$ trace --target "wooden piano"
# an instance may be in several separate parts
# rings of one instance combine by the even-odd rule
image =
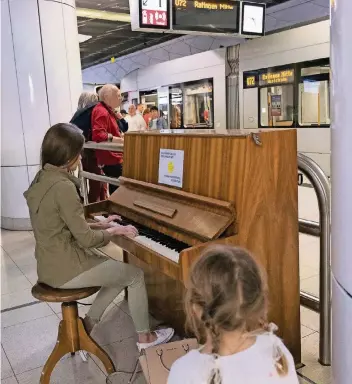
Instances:
[[[225,134],[186,132],[180,133],[166,132],[130,133],[125,136],[123,177],[120,178],[121,186],[108,200],[86,206],[86,217],[117,213],[123,217],[123,224],[132,224],[137,226],[140,236],[135,239],[116,236],[113,241],[125,250],[125,261],[141,267],[145,272],[150,311],[155,317],[174,327],[178,333],[184,334],[183,296],[185,284],[192,264],[207,246],[218,243],[238,245],[249,249],[267,270],[270,293],[270,320],[279,325],[279,333],[293,354],[297,365],[301,360],[298,236],[297,144],[295,130],[282,130],[230,131]],[[184,160],[182,189],[158,184],[160,149],[184,151]]]

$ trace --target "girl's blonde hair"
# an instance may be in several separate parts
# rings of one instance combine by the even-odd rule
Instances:
[[[219,350],[222,332],[229,332],[237,330],[255,334],[270,331],[267,327],[268,295],[265,274],[247,250],[230,246],[216,246],[207,249],[194,265],[191,272],[185,300],[187,327],[197,338],[201,343],[205,342],[207,333],[211,335],[212,353],[217,356]],[[275,346],[275,365],[279,376],[285,376],[288,372],[288,365],[287,360],[281,351]],[[210,382],[216,383],[213,377]]]

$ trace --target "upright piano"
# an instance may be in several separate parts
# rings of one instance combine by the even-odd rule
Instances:
[[[282,129],[255,131],[229,131],[225,134],[217,134],[210,132],[152,132],[130,133],[125,135],[123,175],[120,186],[108,200],[85,206],[86,218],[115,214],[122,216],[122,224],[133,224],[139,231],[139,236],[134,239],[116,235],[112,241],[124,250],[125,261],[144,269],[148,294],[150,311],[155,317],[174,327],[178,333],[184,334],[183,296],[191,265],[208,246],[214,244],[230,244],[244,247],[251,251],[267,272],[270,295],[270,309],[269,318],[279,326],[279,333],[292,353],[297,364],[301,362],[298,233],[297,141],[295,130]],[[166,171],[159,164],[162,153],[176,151],[182,154],[183,171],[170,160],[166,172],[170,173],[169,179],[160,173]],[[177,179],[178,187],[168,185],[176,168],[182,177]]]

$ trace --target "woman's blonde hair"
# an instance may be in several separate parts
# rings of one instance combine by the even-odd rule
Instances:
[[[98,101],[98,96],[96,93],[90,92],[82,92],[79,98],[78,103],[78,109],[80,109],[84,108],[88,105]]]
[[[265,274],[247,250],[230,246],[216,246],[207,249],[194,265],[191,272],[185,300],[187,327],[197,338],[201,343],[205,342],[207,333],[211,335],[212,353],[217,356],[219,350],[222,332],[229,332],[237,330],[247,333],[257,333],[259,328],[259,333],[268,331],[267,325],[268,298]],[[275,359],[275,363],[278,374],[284,377],[288,372],[287,360],[280,350],[280,357]],[[214,377],[210,382],[215,383]]]

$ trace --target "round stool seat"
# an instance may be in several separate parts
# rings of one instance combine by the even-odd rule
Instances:
[[[63,289],[53,288],[47,285],[40,283],[38,283],[32,287],[32,295],[37,299],[41,301],[50,302],[72,302],[86,298],[94,294],[100,290],[100,287],[91,287],[76,289]]]

